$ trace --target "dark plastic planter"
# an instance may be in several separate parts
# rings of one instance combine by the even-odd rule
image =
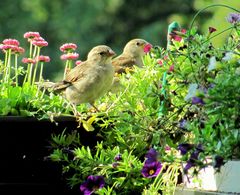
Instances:
[[[78,189],[73,190],[69,188],[61,174],[61,166],[45,158],[50,154],[48,148],[52,133],[60,134],[65,128],[68,132],[77,129],[78,124],[75,118],[71,117],[62,117],[56,118],[58,125],[47,120],[42,120],[40,121],[35,118],[9,116],[5,117],[0,117],[0,194],[40,194],[38,193],[45,194],[80,194]],[[84,145],[95,145],[97,140],[95,132],[87,132],[83,129],[79,129],[81,141]]]

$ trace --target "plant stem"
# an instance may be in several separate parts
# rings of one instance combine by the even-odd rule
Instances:
[[[18,86],[18,65],[17,67],[18,54],[15,54],[15,78],[16,86]]]

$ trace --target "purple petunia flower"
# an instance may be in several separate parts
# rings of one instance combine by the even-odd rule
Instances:
[[[188,171],[190,168],[195,166],[196,165],[194,161],[190,160],[188,160],[187,163],[183,169],[183,171],[186,175],[188,172]]]
[[[179,126],[181,129],[187,129],[187,127],[188,121],[186,119],[182,119],[181,121],[180,119]]]
[[[230,13],[227,18],[227,21],[232,24],[234,24],[240,22],[240,14],[238,13]]]
[[[98,176],[90,175],[85,182],[80,185],[80,189],[84,194],[85,195],[90,195],[97,190],[104,187],[105,183],[104,178],[103,176]]]
[[[158,153],[154,148],[150,148],[148,152],[147,152],[145,156],[147,159],[146,161],[148,162],[152,162],[157,161]]]
[[[114,158],[115,161],[119,161],[122,160],[122,155],[121,154],[117,154]]]
[[[205,103],[202,98],[198,97],[194,96],[196,97],[192,97],[192,104],[197,104],[204,105]]]
[[[153,162],[149,162],[147,163],[146,161],[142,169],[141,174],[142,172],[143,177],[150,178],[156,177],[160,172],[162,167],[162,164],[160,162],[157,161]]]
[[[180,149],[181,155],[185,155],[188,151],[192,149],[194,146],[193,144],[183,143],[181,144],[179,144],[177,148],[178,148],[179,151]]]
[[[112,165],[113,168],[117,168],[119,165],[119,163],[117,162],[113,162]]]
[[[223,166],[225,164],[224,159],[222,156],[216,155],[214,158],[213,167],[217,169],[220,169],[222,165]]]

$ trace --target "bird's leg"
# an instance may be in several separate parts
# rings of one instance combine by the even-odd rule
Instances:
[[[77,111],[77,105],[73,103],[70,103],[71,107],[72,107],[74,116],[76,117],[81,115],[80,112]]]

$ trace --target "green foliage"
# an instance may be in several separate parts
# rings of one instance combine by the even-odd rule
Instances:
[[[210,31],[206,34],[200,34],[194,24],[194,19],[186,33],[178,31],[168,35],[169,44],[166,50],[158,46],[153,47],[150,52],[143,59],[145,66],[141,68],[135,66],[132,72],[119,76],[121,87],[118,92],[111,92],[97,101],[96,105],[102,112],[93,114],[87,113],[88,117],[83,120],[90,120],[89,124],[93,126],[97,124],[100,129],[99,134],[102,138],[102,142],[97,144],[96,148],[89,148],[85,146],[68,145],[60,150],[57,146],[52,159],[63,159],[63,173],[74,173],[66,176],[72,188],[82,183],[88,175],[103,175],[106,182],[105,187],[95,192],[99,194],[121,194],[134,192],[145,194],[158,194],[162,191],[167,194],[173,194],[178,181],[178,175],[182,162],[191,163],[195,173],[206,165],[206,158],[210,158],[214,161],[214,156],[220,156],[224,158],[224,162],[234,157],[239,157],[239,88],[239,61],[240,57],[239,48],[239,23],[233,24],[227,29],[232,33],[221,47],[213,46],[212,39],[223,32]],[[156,178],[144,178],[140,171],[147,161],[145,155],[150,148],[154,148],[160,154],[157,159],[164,165]],[[178,147],[180,143],[189,143],[193,145],[192,152],[198,147],[199,152],[193,158],[193,153],[189,153],[183,156],[179,154]],[[116,162],[114,158],[118,154],[122,154],[122,160]],[[77,110],[81,112],[85,109],[80,105]],[[92,121],[91,117],[97,120]],[[185,166],[184,171],[188,172]]]

